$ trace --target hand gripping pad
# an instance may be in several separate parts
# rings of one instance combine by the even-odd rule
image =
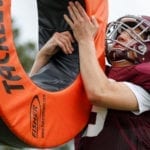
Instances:
[[[73,43],[74,51],[72,55],[67,55],[63,53],[60,49],[58,53],[54,55],[46,66],[42,67],[38,73],[31,77],[34,82],[40,87],[46,90],[51,91],[58,91],[63,89],[70,85],[76,78],[79,73],[79,64],[78,49],[77,42]],[[41,48],[50,37],[56,32],[70,31],[72,33],[70,28],[69,26],[64,19],[63,15],[68,13],[67,7],[69,1],[67,0],[59,1],[61,0],[38,0],[37,2],[38,6],[38,10],[39,30],[39,47]],[[85,4],[84,0],[79,0],[79,1],[85,9]]]

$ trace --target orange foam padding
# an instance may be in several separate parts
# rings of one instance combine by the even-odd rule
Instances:
[[[1,92],[0,97],[0,106],[1,118],[6,124],[12,132],[24,142],[28,145],[35,147],[52,147],[57,146],[66,142],[70,140],[82,130],[85,126],[88,120],[89,115],[91,107],[90,103],[87,99],[80,76],[80,73],[77,79],[73,83],[73,84],[61,91],[57,92],[49,92],[41,89],[34,84],[28,76],[21,65],[17,55],[12,33],[11,18],[10,10],[11,6],[11,0],[1,0],[0,3],[0,88]],[[107,22],[107,0],[94,0],[94,2],[90,0],[85,0],[86,4],[87,12],[89,16],[94,15],[97,17],[100,25],[100,28],[97,36],[95,42],[97,50],[97,55],[100,63],[104,68],[104,45],[105,29]]]

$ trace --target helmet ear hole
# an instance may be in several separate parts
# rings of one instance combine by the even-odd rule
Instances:
[[[137,48],[139,51],[143,51],[144,47],[143,45],[138,45]]]

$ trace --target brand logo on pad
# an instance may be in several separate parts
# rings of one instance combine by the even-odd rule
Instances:
[[[31,102],[30,109],[30,123],[31,135],[35,138],[44,138],[45,136],[45,120],[46,104],[46,96],[44,95],[35,95],[32,100]]]
[[[32,100],[30,110],[30,119],[31,129],[31,133],[33,137],[38,138],[39,136],[40,127],[41,119],[41,107],[39,97],[36,95],[35,95]]]

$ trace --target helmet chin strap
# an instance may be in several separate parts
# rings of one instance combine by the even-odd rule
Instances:
[[[110,63],[114,61],[118,62],[116,61],[126,60],[131,62],[132,63],[137,64],[138,62],[136,58],[134,57],[135,58],[131,58],[130,53],[131,50],[126,49],[124,50],[120,49],[116,48],[118,49],[114,49],[107,53],[107,58]]]

